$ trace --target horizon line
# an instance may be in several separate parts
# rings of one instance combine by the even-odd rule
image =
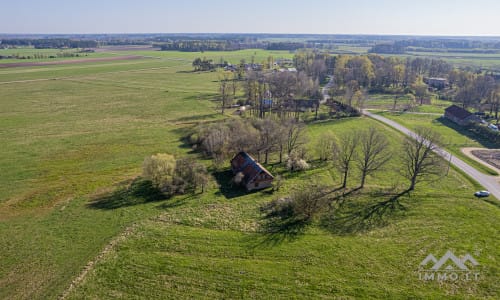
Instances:
[[[492,34],[415,34],[407,33],[409,34],[383,33],[286,33],[264,32],[109,32],[79,33],[77,32],[69,33],[4,33],[0,32],[0,35],[226,35],[278,35],[288,35],[309,36],[313,35],[326,36],[378,36],[401,37],[452,37],[456,38],[465,37],[469,38],[473,37],[500,38],[500,34],[496,35]]]

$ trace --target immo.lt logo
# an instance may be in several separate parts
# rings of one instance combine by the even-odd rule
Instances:
[[[480,264],[469,254],[461,257],[455,256],[449,249],[438,261],[433,254],[429,254],[420,264],[419,269],[419,279],[423,281],[478,281],[480,273],[476,270],[473,269]]]

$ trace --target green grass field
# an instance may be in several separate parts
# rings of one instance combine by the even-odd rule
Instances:
[[[437,115],[415,114],[401,114],[383,113],[384,116],[402,124],[409,129],[421,126],[431,128],[437,132],[440,133],[443,138],[444,147],[454,155],[460,158],[477,169],[486,174],[493,175],[498,175],[495,171],[481,164],[465,155],[461,152],[461,148],[470,147],[476,147],[493,148],[488,142],[489,141],[481,139],[465,130],[459,126],[449,121],[442,116]]]
[[[340,133],[350,129],[376,126],[388,136],[395,156],[386,170],[368,178],[366,190],[348,195],[342,209],[334,213],[349,217],[338,223],[334,215],[326,215],[311,224],[272,234],[262,230],[267,225],[259,209],[261,205],[296,190],[306,188],[311,181],[338,187],[341,178],[330,166],[312,162],[313,168],[305,173],[290,174],[277,165],[270,167],[271,171],[284,177],[283,189],[273,194],[267,191],[248,194],[227,189],[227,178],[217,173],[222,189],[217,188],[215,178],[207,193],[166,199],[157,195],[137,180],[143,159],[153,153],[166,152],[178,155],[196,155],[180,139],[199,122],[209,122],[223,118],[212,101],[217,90],[216,73],[193,73],[190,61],[196,57],[204,56],[217,60],[221,57],[234,63],[242,59],[259,61],[269,57],[292,57],[291,53],[247,50],[227,53],[187,53],[150,51],[122,52],[153,57],[139,60],[6,69],[0,70],[0,141],[0,170],[2,174],[0,185],[0,299],[53,299],[63,294],[88,263],[95,260],[107,245],[119,237],[69,295],[71,299],[152,298],[433,298],[495,298],[498,294],[499,254],[497,238],[500,215],[499,205],[473,198],[472,193],[479,187],[455,171],[438,181],[424,185],[409,197],[399,199],[405,209],[389,210],[379,217],[363,219],[357,214],[360,208],[388,199],[379,192],[395,186],[402,190],[406,183],[397,171],[401,134],[366,117],[322,122],[307,126],[309,152],[314,156],[314,145],[324,132]],[[441,257],[449,248],[458,255],[470,252],[480,263],[481,281],[446,284],[418,280],[418,265],[429,252]],[[357,187],[357,173],[348,186]]]
[[[13,58],[7,59],[0,59],[0,64],[8,63],[37,62],[45,62],[67,60],[82,60],[96,58],[101,58],[117,56],[117,53],[103,52],[78,53],[79,49],[66,49],[62,50],[58,49],[46,49],[24,48],[11,48],[9,49],[0,49],[0,56],[11,56],[26,57],[23,59],[17,59]],[[64,54],[74,55],[73,57],[69,56],[64,57]],[[36,55],[39,58],[35,58]],[[50,58],[51,55],[54,58]]]
[[[401,111],[406,110],[410,107],[409,111],[418,113],[439,114],[444,114],[444,110],[452,104],[452,102],[438,99],[434,96],[431,99],[431,104],[415,105],[415,103],[411,104],[409,96],[400,96],[399,94],[395,104],[395,95],[379,94],[369,94],[366,99],[364,103],[364,108],[368,109],[379,110]]]

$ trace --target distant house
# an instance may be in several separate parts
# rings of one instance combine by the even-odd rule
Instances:
[[[445,78],[441,78],[429,77],[431,78],[424,77],[423,80],[428,86],[438,89],[442,89],[448,86],[448,80]]]
[[[451,106],[445,109],[445,113],[444,116],[448,119],[459,125],[463,126],[467,125],[471,123],[480,122],[481,120],[479,117],[464,109],[455,105],[451,105]]]
[[[274,178],[271,173],[267,170],[246,152],[239,152],[231,161],[231,166],[233,174],[236,175],[241,172],[243,176],[242,183],[248,191],[262,189],[266,188],[271,186]]]

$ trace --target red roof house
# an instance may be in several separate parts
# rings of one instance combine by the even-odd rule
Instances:
[[[274,178],[271,173],[260,164],[252,157],[248,153],[244,152],[239,152],[231,161],[231,166],[233,174],[235,175],[242,172],[243,178],[241,183],[245,186],[248,191],[262,189],[272,186],[272,182]]]

